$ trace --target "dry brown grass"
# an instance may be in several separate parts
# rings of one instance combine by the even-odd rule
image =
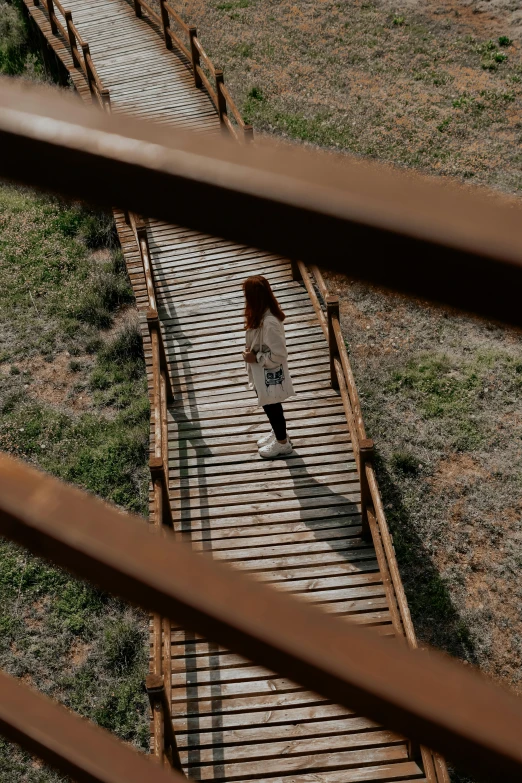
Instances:
[[[185,18],[198,25],[200,37],[217,66],[224,67],[226,79],[246,118],[261,131],[443,175],[448,175],[514,192],[522,192],[521,154],[522,128],[522,61],[515,13],[477,13],[480,4],[449,0],[393,4],[384,0],[358,0],[349,3],[330,0],[297,3],[262,0],[182,0],[178,5]],[[504,47],[498,41],[504,35],[513,41]]]

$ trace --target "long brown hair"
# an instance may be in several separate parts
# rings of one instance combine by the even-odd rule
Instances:
[[[273,293],[270,285],[267,279],[261,275],[255,275],[246,279],[243,284],[243,289],[245,297],[245,329],[256,329],[260,326],[262,318],[267,309],[277,318],[282,322],[285,320],[285,315],[281,309]]]

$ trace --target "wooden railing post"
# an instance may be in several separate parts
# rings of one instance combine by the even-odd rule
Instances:
[[[251,143],[253,140],[254,131],[253,130],[253,126],[249,124],[243,126],[243,138],[245,143]]]
[[[140,0],[133,0],[133,3],[136,17],[141,18],[142,16],[142,10]]]
[[[53,35],[57,35],[58,29],[56,23],[56,19],[54,5],[54,0],[47,0],[47,4],[50,22],[51,30]]]
[[[358,459],[359,475],[361,494],[362,538],[371,539],[371,533],[368,518],[368,507],[373,508],[371,492],[366,472],[366,464],[372,460],[374,455],[374,442],[370,439],[360,439],[358,446]]]
[[[302,275],[297,261],[292,259],[291,261],[291,265],[292,279],[295,281],[301,281],[302,279]]]
[[[200,65],[200,54],[195,44],[195,40],[197,37],[197,28],[194,26],[190,26],[188,31],[189,33],[191,55],[192,57],[192,65],[194,76],[194,81],[196,88],[201,88],[202,84],[201,78],[198,72],[198,68]]]
[[[169,33],[170,29],[170,20],[168,11],[166,7],[166,0],[160,0],[160,7],[164,39],[166,48],[170,50],[172,49],[172,41]]]
[[[339,351],[333,325],[333,318],[339,319],[339,297],[330,295],[326,297],[328,331],[328,338],[330,362],[330,375],[332,388],[338,390],[339,386],[335,364],[335,358],[339,357]]]
[[[221,90],[221,86],[224,82],[224,75],[222,69],[215,69],[215,76],[216,90],[219,118],[221,123],[224,124],[224,117],[227,113],[227,109],[226,100]]]
[[[181,764],[174,731],[172,725],[170,706],[168,702],[163,677],[157,674],[149,674],[146,679],[146,688],[152,712],[154,717],[157,713],[161,713],[161,722],[163,726],[163,732],[155,732],[155,740],[162,742],[161,753],[166,755],[171,766],[179,772],[185,774]],[[158,749],[155,750],[158,756]]]
[[[80,61],[78,56],[77,45],[76,37],[72,28],[72,13],[69,9],[64,15],[66,23],[67,30],[73,63],[75,67],[80,67]]]
[[[157,521],[159,525],[172,529],[173,525],[166,473],[166,467],[162,456],[150,456],[149,461],[149,467],[154,494],[160,502],[155,502],[155,507],[157,511],[159,519]],[[160,413],[158,410],[157,414],[159,417]]]
[[[160,351],[160,363],[161,369],[164,369],[166,374],[167,390],[167,401],[170,405],[174,400],[173,390],[168,371],[168,363],[164,343],[159,324],[159,317],[157,312],[149,309],[147,312],[147,320],[150,332],[153,328],[157,331]]]
[[[102,106],[104,110],[108,113],[112,112],[111,111],[110,93],[109,89],[105,88],[101,90],[101,96]]]
[[[93,85],[94,81],[94,76],[91,69],[89,61],[90,53],[90,46],[87,42],[82,44],[82,49],[84,60],[87,77],[88,84],[91,95],[94,93],[94,89]]]

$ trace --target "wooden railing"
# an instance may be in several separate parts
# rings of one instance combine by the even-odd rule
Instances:
[[[488,681],[477,672],[435,651],[414,650],[397,641],[384,638],[370,629],[325,613],[319,608],[260,583],[230,567],[198,553],[166,531],[164,535],[152,534],[141,520],[125,514],[80,491],[7,456],[0,454],[0,534],[124,599],[169,618],[203,636],[339,704],[375,720],[421,744],[431,745],[484,778],[505,783],[519,783],[522,778],[522,700]],[[133,751],[56,705],[31,691],[28,687],[0,673],[0,731],[69,773],[71,758],[82,769],[96,768],[97,775],[75,775],[76,779],[109,783],[133,783],[163,780],[162,775],[136,776],[131,761]],[[111,774],[123,758],[127,758],[127,776]],[[102,749],[116,746],[115,756]],[[60,725],[53,724],[53,715],[60,715]],[[10,683],[6,697],[3,681]],[[31,702],[41,706],[32,711]]]
[[[374,442],[367,438],[358,392],[341,328],[338,297],[330,295],[320,269],[315,265],[308,266],[300,261],[292,262],[293,278],[302,280],[307,290],[329,346],[331,386],[340,392],[349,430],[361,488],[361,506],[362,536],[373,541],[394,628],[398,636],[404,636],[410,648],[417,649],[417,641],[396,559],[392,538],[387,523],[373,463]],[[412,755],[420,757],[428,783],[450,783],[445,763],[439,755],[422,746],[417,750],[412,746]]]
[[[137,17],[142,18],[144,13],[158,24],[162,32],[166,48],[171,50],[174,46],[183,53],[192,69],[195,86],[199,88],[204,87],[209,95],[218,113],[222,128],[236,140],[246,142],[253,140],[253,129],[251,125],[245,123],[230,93],[224,83],[224,75],[222,70],[215,67],[199,40],[196,27],[187,24],[166,0],[155,0],[159,5],[159,13],[145,0],[133,0],[134,9]],[[173,23],[186,37],[186,44],[173,29]]]
[[[152,367],[151,413],[154,422],[153,443],[149,460],[153,495],[152,522],[159,530],[173,529],[173,519],[169,496],[168,439],[167,405],[173,401],[173,393],[159,320],[154,278],[145,220],[132,213],[125,213],[125,217],[133,232],[139,251],[146,285],[148,304],[146,315],[150,344]],[[183,773],[172,725],[170,706],[171,698],[171,623],[169,618],[156,613],[152,617],[152,650],[151,673],[145,682],[152,710],[155,755],[162,764],[168,764]]]
[[[105,88],[98,74],[91,55],[89,44],[84,41],[72,19],[72,12],[65,9],[59,0],[32,0],[35,6],[43,6],[47,12],[52,34],[61,38],[70,50],[74,66],[81,70],[87,82],[93,102],[97,103],[103,110],[110,111],[110,95],[109,90]],[[58,9],[59,14],[55,13]]]

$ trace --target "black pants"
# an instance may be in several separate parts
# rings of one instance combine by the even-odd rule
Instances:
[[[282,441],[286,439],[286,423],[282,405],[281,403],[276,403],[263,406],[263,408],[269,420],[277,440]]]

